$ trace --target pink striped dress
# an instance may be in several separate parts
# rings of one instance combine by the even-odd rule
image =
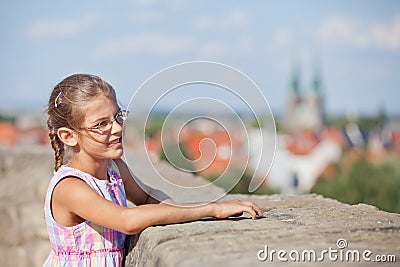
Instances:
[[[51,198],[55,185],[62,179],[67,176],[72,176],[80,178],[95,190],[101,196],[113,202],[126,207],[126,197],[123,182],[121,178],[117,167],[114,162],[109,160],[108,172],[111,182],[98,179],[88,174],[73,168],[62,166],[55,174],[51,180],[48,189],[45,202],[45,215],[48,233],[52,248],[43,266],[69,266],[73,267],[78,266],[122,266],[123,252],[125,236],[123,233],[93,223],[89,221],[85,221],[75,226],[67,227],[58,224],[53,218],[51,208]]]

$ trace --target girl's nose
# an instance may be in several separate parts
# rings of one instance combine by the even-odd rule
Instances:
[[[125,122],[124,124],[124,122],[120,124],[121,123],[117,123],[119,122],[115,120],[112,123],[112,132],[111,132],[112,134],[119,133],[123,130]]]

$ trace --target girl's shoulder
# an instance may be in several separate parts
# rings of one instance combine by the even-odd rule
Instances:
[[[107,188],[110,184],[107,180],[102,180],[95,177],[78,169],[64,165],[62,165],[54,175],[49,185],[48,192],[52,192],[56,186],[61,181],[67,178],[77,178],[83,181],[100,195],[104,195],[104,191],[107,191]],[[118,170],[113,168],[111,163],[109,163],[108,170],[109,175],[111,182],[111,184],[116,182],[121,179]]]
[[[78,178],[82,180],[88,184],[90,184],[87,177],[81,172],[80,171],[73,168],[67,167],[69,166],[62,165],[54,174],[49,183],[47,191],[47,195],[46,198],[47,198],[49,202],[51,199],[56,186],[63,180],[67,178]]]
[[[79,178],[83,180],[85,180],[87,179],[85,174],[81,171],[67,166],[66,165],[62,165],[54,174],[52,180],[53,183],[57,183],[61,180],[68,177],[74,177]]]
[[[94,178],[89,175],[90,174],[84,173],[84,172],[74,168],[66,166],[67,165],[62,165],[54,174],[50,182],[49,187],[49,191],[52,191],[57,184],[62,180],[66,178],[77,178],[84,181],[85,182],[92,187],[93,187]]]

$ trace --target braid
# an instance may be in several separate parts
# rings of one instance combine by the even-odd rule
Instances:
[[[55,127],[53,126],[51,122],[51,118],[48,118],[47,123],[49,131],[49,135],[51,142],[52,147],[55,152],[55,166],[54,168],[56,172],[59,168],[60,168],[63,163],[64,151],[64,145],[58,137],[55,131]]]

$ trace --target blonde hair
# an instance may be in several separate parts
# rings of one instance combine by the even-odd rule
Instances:
[[[79,129],[84,118],[84,115],[82,109],[87,101],[89,101],[100,94],[103,94],[117,103],[115,91],[112,86],[97,76],[88,74],[74,74],[67,77],[55,86],[50,96],[48,104],[47,113],[49,116],[47,122],[52,149],[55,151],[55,172],[59,169],[64,162],[65,149],[64,144],[59,138],[57,134],[57,130],[62,127],[65,127],[73,129]]]

